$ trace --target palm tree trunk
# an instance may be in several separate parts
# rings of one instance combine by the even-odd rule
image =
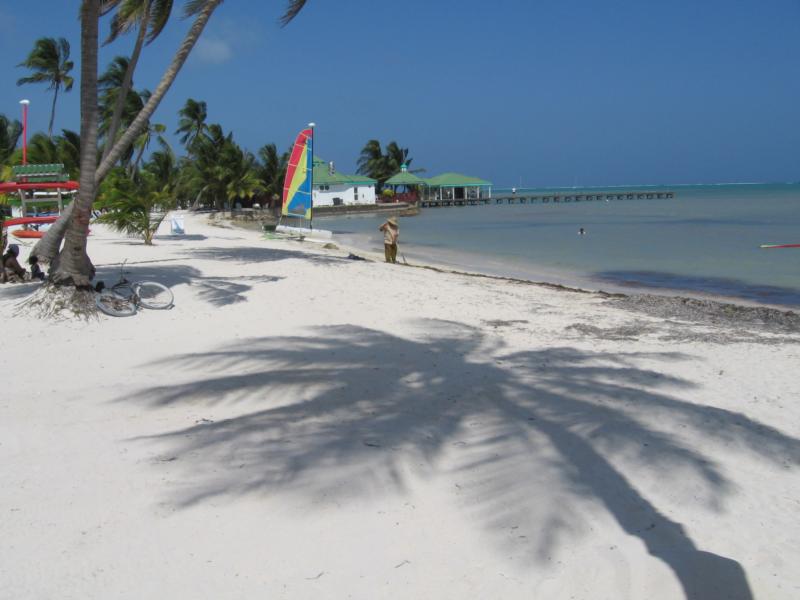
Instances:
[[[83,182],[86,174],[92,173],[92,197],[87,206],[90,211],[95,189],[124,152],[147,125],[150,118],[177,75],[212,14],[223,0],[208,0],[206,4],[195,20],[153,94],[121,138],[114,144],[112,149],[103,159],[99,167],[94,163],[89,170],[84,167],[83,159],[86,155],[82,145],[81,192],[86,189]],[[41,251],[43,260],[50,252],[55,259],[67,226],[56,227],[61,221],[72,220],[72,205],[37,244],[33,251]],[[96,43],[94,48],[95,68],[93,75],[96,107],[96,87],[97,73],[96,66],[97,48]],[[97,0],[87,0],[86,4],[92,4],[92,13]],[[96,135],[93,150],[96,156]],[[83,101],[83,81],[82,79],[81,92]],[[98,38],[96,32],[93,37]],[[83,243],[85,249],[85,237]],[[82,12],[86,9],[84,5]],[[64,268],[63,263],[60,268]]]
[[[150,118],[175,79],[215,9],[221,4],[222,0],[206,0],[206,3],[197,15],[195,20],[158,85],[148,101],[131,124],[105,157],[97,169],[94,181],[99,184],[124,152],[142,132],[147,125]]]
[[[56,105],[59,89],[59,84],[56,84],[55,88],[53,101],[51,111],[51,115],[49,125],[49,139],[52,140],[52,132],[53,130]]]
[[[148,29],[148,24],[150,16],[150,2],[146,2],[142,19],[140,23],[136,41],[123,81],[116,100],[114,110],[110,127],[107,133],[103,155],[103,159],[107,156],[113,146],[120,125],[122,114],[128,94],[132,86],[133,76],[136,67],[143,47]]]
[[[31,252],[31,254],[35,256],[43,263],[51,263],[58,254],[60,249],[61,243],[65,234],[70,221],[74,203],[71,203],[62,213],[60,218],[49,228],[44,236],[36,243]]]
[[[70,212],[67,224],[63,250],[52,263],[50,278],[53,283],[71,285],[79,288],[91,286],[91,280],[94,275],[94,268],[86,252],[89,220],[96,190],[95,171],[97,163],[98,101],[97,75],[98,69],[98,40],[99,18],[101,0],[83,0],[81,11],[81,155],[80,189]]]

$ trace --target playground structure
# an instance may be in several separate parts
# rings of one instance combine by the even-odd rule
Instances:
[[[28,164],[12,167],[13,181],[0,182],[0,194],[8,195],[12,218],[2,224],[7,227],[10,234],[19,239],[43,237],[45,229],[56,219],[43,220],[42,217],[57,217],[64,209],[65,205],[72,201],[74,194],[79,188],[78,182],[70,180],[62,164]]]

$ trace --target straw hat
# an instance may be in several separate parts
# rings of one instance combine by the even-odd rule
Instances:
[[[392,216],[387,219],[387,221],[390,225],[397,226],[398,226],[398,224],[396,218],[397,217]]]

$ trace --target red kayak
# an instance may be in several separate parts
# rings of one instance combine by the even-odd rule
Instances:
[[[35,238],[41,238],[45,235],[46,231],[31,230],[23,229],[19,229],[11,232],[11,236],[12,235],[20,239]],[[91,230],[87,230],[87,234],[91,234]]]
[[[800,248],[800,244],[764,244],[760,246],[763,249],[767,249],[788,248]]]
[[[55,215],[53,216],[27,217],[20,217],[14,218],[4,221],[3,227],[8,227],[17,225],[34,224],[54,223],[59,217]]]
[[[45,235],[45,231],[29,230],[19,229],[21,230],[15,230],[11,232],[13,236],[21,239],[24,238],[41,238]]]

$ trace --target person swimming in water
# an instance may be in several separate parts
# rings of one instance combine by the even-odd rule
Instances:
[[[582,226],[579,230],[579,235],[585,235],[585,230]]]

